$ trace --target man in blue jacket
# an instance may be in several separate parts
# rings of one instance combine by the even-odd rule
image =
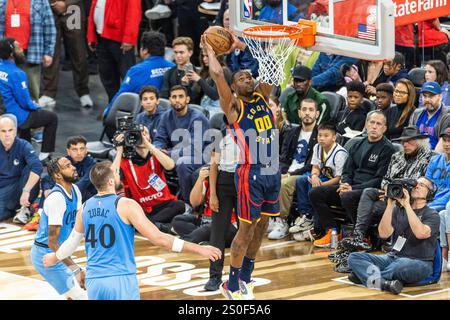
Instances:
[[[139,93],[142,87],[151,85],[160,90],[162,86],[165,72],[176,65],[175,64],[164,59],[166,41],[165,36],[161,33],[153,31],[147,31],[142,36],[141,41],[140,56],[143,60],[142,62],[134,66],[129,69],[119,90],[107,106],[104,112],[104,117],[106,117],[112,105],[119,95],[125,92]]]
[[[321,91],[336,91],[344,84],[344,80],[341,74],[340,70],[342,65],[347,64],[352,65],[357,63],[357,59],[352,58],[343,56],[335,55],[330,55],[322,52],[319,56],[314,65],[312,69],[312,85],[316,90]]]
[[[179,181],[180,192],[179,199],[189,204],[189,198],[193,183],[191,177],[192,173],[204,164],[203,151],[207,144],[202,137],[210,127],[207,118],[198,110],[188,106],[190,100],[187,88],[180,85],[176,85],[171,88],[169,97],[172,107],[172,109],[164,113],[161,117],[160,124],[154,142],[155,147],[164,151],[169,154],[171,158],[175,160],[176,164],[176,170]]]
[[[11,218],[20,204],[21,208],[13,222],[26,223],[30,215],[29,206],[37,196],[39,189],[38,184],[43,168],[30,143],[17,137],[17,121],[15,116],[10,114],[0,115],[0,221]]]
[[[42,147],[39,156],[39,160],[45,160],[55,149],[55,142],[58,118],[54,112],[42,109],[32,101],[29,93],[27,77],[24,71],[19,68],[16,64],[23,64],[26,60],[23,51],[19,43],[12,38],[0,39],[0,93],[3,98],[7,113],[10,113],[16,116],[20,137],[31,142],[31,135],[30,130],[36,128],[44,127]]]

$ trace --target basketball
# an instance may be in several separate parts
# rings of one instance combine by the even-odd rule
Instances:
[[[207,29],[204,33],[206,40],[211,46],[216,54],[216,55],[220,55],[230,50],[231,46],[233,42],[233,39],[231,35],[225,28],[218,26],[212,26]]]

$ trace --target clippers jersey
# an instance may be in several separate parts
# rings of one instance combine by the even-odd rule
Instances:
[[[272,112],[268,104],[260,93],[254,91],[253,99],[249,101],[245,101],[238,99],[240,106],[240,111],[238,119],[229,127],[237,144],[240,149],[240,163],[245,164],[270,164],[272,155],[278,157],[278,150],[274,150],[278,143],[278,134]]]
[[[120,197],[114,194],[110,194],[102,196],[94,196],[86,202],[82,214],[82,218],[85,235],[85,245],[87,260],[86,275],[86,279],[101,278],[115,276],[132,275],[136,274],[136,266],[134,256],[134,236],[135,230],[133,226],[124,223],[117,212],[117,204]]]
[[[63,243],[69,236],[74,226],[77,212],[81,203],[81,197],[79,200],[79,195],[80,193],[76,185],[72,185],[71,190],[71,200],[61,186],[57,184],[52,190],[49,195],[55,192],[60,192],[64,197],[66,205],[66,209],[63,218],[59,236],[58,241],[59,244]],[[37,243],[39,245],[48,247],[48,216],[44,210],[41,215],[38,230],[36,234],[35,240]]]

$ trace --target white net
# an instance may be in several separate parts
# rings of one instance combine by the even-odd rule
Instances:
[[[268,84],[277,86],[284,81],[285,76],[284,67],[287,60],[290,55],[296,47],[294,43],[289,36],[290,35],[289,31],[266,29],[268,30],[257,30],[253,32],[259,35],[264,34],[264,38],[256,37],[252,37],[252,31],[247,29],[246,34],[243,34],[243,38],[250,50],[252,56],[258,60],[259,64],[259,77],[261,81]]]

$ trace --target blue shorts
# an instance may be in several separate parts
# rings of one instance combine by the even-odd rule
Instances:
[[[255,219],[259,219],[261,215],[274,216],[279,216],[280,212],[279,199],[279,194],[281,187],[281,173],[261,175],[262,167],[258,165],[238,165],[235,172],[235,184],[237,192],[237,208],[239,220],[250,223]]]
[[[94,278],[86,279],[86,286],[89,300],[140,300],[140,295],[138,281],[135,273],[129,275],[115,276],[98,278]]]
[[[43,264],[43,258],[45,254],[54,252],[51,249],[33,245],[31,251],[31,260],[34,267],[49,284],[61,295],[66,293],[74,287],[76,280],[72,272],[63,262],[59,262],[53,266],[46,268]]]

